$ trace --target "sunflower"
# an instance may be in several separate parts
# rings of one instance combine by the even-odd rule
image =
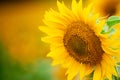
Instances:
[[[107,17],[114,15],[120,15],[119,6],[120,8],[120,0],[94,0],[94,5],[96,6],[95,9],[99,12],[101,12],[99,13],[103,16],[109,16]]]
[[[71,9],[67,8],[64,3],[65,2],[61,2],[57,1],[58,11],[51,9],[47,11],[46,11],[44,20],[43,20],[46,25],[47,26],[40,26],[39,29],[43,32],[47,34],[48,36],[42,38],[42,41],[46,42],[50,44],[50,51],[47,56],[52,58],[53,60],[52,66],[53,65],[61,64],[62,67],[67,68],[67,72],[66,72],[68,80],[71,80],[76,77],[74,76],[79,76],[80,80],[84,80],[89,74],[93,73],[93,80],[103,80],[106,78],[108,78],[110,80],[112,79],[112,75],[118,76],[116,75],[118,75],[115,68],[114,67],[118,65],[116,64],[119,60],[120,55],[119,54],[119,50],[120,44],[117,43],[119,39],[117,39],[119,35],[114,33],[114,34],[108,37],[107,35],[101,33],[104,23],[105,25],[105,20],[101,20],[99,23],[95,21],[99,18],[99,14],[95,13],[93,15],[93,9],[92,11],[93,4],[91,4],[84,8],[82,8],[82,0],[81,0],[77,2],[76,0],[72,0],[72,5]]]

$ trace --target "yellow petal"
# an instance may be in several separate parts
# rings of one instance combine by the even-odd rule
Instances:
[[[61,44],[62,46],[63,42],[62,38],[63,40],[63,38],[58,36],[56,37],[46,36],[48,37],[45,37],[41,38],[41,40],[47,43],[49,43],[53,45],[54,43],[54,45],[57,44],[57,45]]]
[[[114,56],[118,57],[116,56],[120,57],[119,51],[120,51],[119,49],[115,50],[112,49],[103,45],[102,46],[103,51],[104,50],[106,54],[110,54],[110,55]]]
[[[60,12],[60,13],[68,19],[69,19],[70,22],[76,21],[76,19],[72,12],[73,11],[71,11],[65,6],[63,2],[61,4],[58,0],[57,2],[57,5]]]
[[[52,9],[50,10],[54,17],[59,18],[57,19],[61,20],[66,24],[70,24],[70,22],[67,18],[66,20],[66,17],[65,17],[61,14],[57,12]]]
[[[101,80],[106,78],[106,73],[107,75],[106,71],[106,67],[105,69],[104,63],[101,62],[101,67],[102,73],[101,77],[102,75]]]
[[[65,56],[67,56],[62,64],[63,64],[62,67],[67,68],[69,68],[71,64],[72,62],[73,64],[73,59],[70,55],[69,57],[69,53]],[[67,71],[66,74],[68,74]]]
[[[78,2],[78,6],[77,9],[78,7],[78,12],[81,13],[82,11],[82,0],[81,0]]]
[[[103,57],[103,61],[102,59],[101,65],[105,68],[106,72],[107,73],[111,74],[112,76],[112,74],[116,76],[118,76],[118,75],[115,69],[115,65],[116,65],[114,61],[108,57],[110,56],[106,54],[106,56],[104,53]],[[108,66],[109,66],[109,67],[108,68]]]
[[[101,73],[102,75],[101,66],[100,65],[96,65],[96,68],[94,72],[93,79],[94,80],[101,80]]]
[[[52,58],[57,60],[64,61],[66,57],[67,55],[68,57],[68,54],[64,48],[65,47],[58,47],[54,50],[53,50],[47,54],[47,57],[52,57]]]
[[[85,65],[84,64],[80,64],[79,68],[80,66],[80,80],[84,80],[83,79],[86,75],[85,74],[86,70],[85,72]]]
[[[56,60],[53,60],[52,62],[52,66],[55,66],[61,64],[61,62]]]
[[[86,68],[85,72],[86,70],[85,75],[88,75],[93,72],[94,68],[94,67],[88,64],[87,66],[86,64]]]
[[[116,63],[114,61],[112,56],[108,54],[104,53],[103,56],[103,60],[104,60],[108,63],[113,66],[116,66]]]
[[[76,15],[77,13],[77,4],[76,0],[72,0],[72,10]]]
[[[54,36],[63,36],[64,34],[65,33],[61,30],[60,30],[53,28],[41,26],[38,28],[43,32],[49,35]]]
[[[68,20],[67,22],[64,18],[63,20],[63,16],[55,14],[55,11],[54,14],[52,9],[52,11],[50,10],[51,11],[46,11],[45,16],[44,14],[44,19],[47,21],[58,23],[59,23],[65,26],[68,24]]]
[[[108,75],[106,75],[109,80],[113,80],[112,77],[112,75],[108,73],[106,74]]]
[[[52,44],[50,45],[50,49],[51,51],[55,50],[55,49],[60,47],[64,47],[64,46],[63,42],[62,44],[59,44],[55,43],[57,44]]]
[[[72,80],[79,72],[79,67],[77,63],[76,61],[75,63],[74,59],[72,62],[71,60],[71,65],[69,65],[69,67],[66,73],[67,74],[68,74],[67,78],[68,80]],[[74,64],[74,65],[73,66],[73,64]]]
[[[78,12],[78,5],[76,1],[77,0],[72,0],[72,11],[75,15],[77,20],[79,20],[80,16],[79,18],[80,14]],[[79,9],[80,11],[80,8]]]
[[[102,77],[105,76],[105,78],[109,78],[111,80],[112,77],[112,74],[109,71],[110,68],[109,68],[111,66],[106,64],[104,61],[101,62],[101,67],[102,67]],[[109,68],[109,69],[108,69]]]
[[[83,10],[83,14],[84,20],[85,23],[89,22],[89,20],[91,15],[90,11],[91,12],[93,4],[91,4]]]
[[[48,21],[44,19],[43,18],[44,25],[45,23],[48,27],[55,28],[59,29],[64,31],[66,28],[66,26],[60,23],[49,21]]]

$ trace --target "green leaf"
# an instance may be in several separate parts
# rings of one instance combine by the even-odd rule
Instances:
[[[120,23],[120,17],[118,16],[112,16],[110,17],[109,17],[107,21],[106,22],[106,23],[103,27],[102,32],[101,30],[101,34],[106,34],[106,33],[110,35],[114,34],[116,30],[114,29],[114,25],[115,25],[119,23]]]
[[[103,28],[101,32],[101,34],[107,34],[105,33],[109,34],[109,36],[115,33],[116,31],[113,27],[109,28],[110,27],[106,24]]]
[[[118,16],[113,16],[109,17],[106,23],[107,23],[107,24],[110,28],[116,24],[120,23],[120,17]]]
[[[112,80],[118,80],[116,76],[112,75]]]
[[[104,34],[108,32],[109,30],[109,26],[105,24],[101,32],[101,34]]]
[[[120,63],[120,62],[116,64],[118,64],[119,65],[115,67],[118,74],[117,79],[118,80],[120,80],[120,65],[119,67]]]

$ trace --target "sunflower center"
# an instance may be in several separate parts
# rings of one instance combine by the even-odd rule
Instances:
[[[99,63],[100,63],[100,62],[102,59],[102,55],[104,52],[101,47],[101,43],[99,37],[96,36],[94,32],[90,29],[88,25],[85,24],[80,22],[75,22],[71,24],[70,24],[67,29],[63,39],[64,45],[70,56],[72,57],[79,62],[85,64],[89,64],[93,65]]]
[[[88,54],[87,47],[85,41],[83,41],[80,37],[76,35],[72,35],[68,42],[68,46],[71,47],[72,50],[76,53],[77,53],[78,56],[83,56]]]
[[[116,14],[117,9],[119,1],[120,0],[108,0],[106,1],[105,1],[101,8],[101,10],[102,10],[104,15],[108,15],[111,16],[115,14]]]
[[[110,5],[111,6],[105,5],[104,8],[102,8],[105,15],[107,15],[111,16],[115,14],[117,10],[115,9],[117,9],[115,5],[112,6]]]

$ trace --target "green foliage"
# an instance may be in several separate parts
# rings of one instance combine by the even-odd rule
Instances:
[[[115,25],[116,24],[120,23],[120,17],[118,16],[112,16],[108,18],[107,22],[106,22],[109,27],[111,27]]]
[[[106,23],[103,27],[102,32],[101,30],[101,34],[107,34],[111,35],[114,34],[115,30],[116,31],[114,27],[114,25],[118,24],[119,22],[120,24],[120,17],[118,16],[112,16],[110,17],[109,17],[107,21],[106,22]]]

